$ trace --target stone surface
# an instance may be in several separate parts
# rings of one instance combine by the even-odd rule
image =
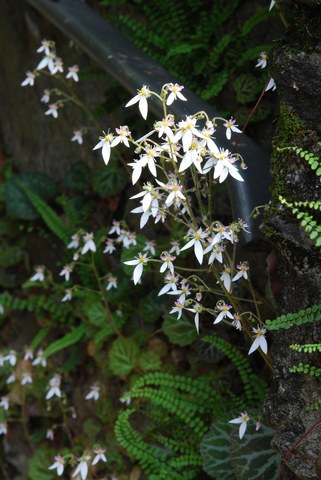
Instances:
[[[321,151],[317,143],[320,139],[321,49],[321,39],[319,25],[321,9],[306,4],[315,2],[297,2],[293,9],[294,17],[293,25],[282,39],[274,44],[270,57],[272,75],[275,79],[281,104],[281,110],[274,143],[274,151],[272,157],[272,200],[264,227],[266,235],[274,247],[277,259],[280,284],[279,296],[280,300],[280,314],[295,312],[321,303],[321,261],[320,252],[292,214],[278,200],[279,193],[289,201],[320,201],[321,183],[306,161],[293,152],[276,150],[278,147],[297,146],[313,152],[321,158]],[[317,378],[302,374],[290,373],[292,366],[300,363],[320,366],[320,355],[299,353],[291,350],[289,344],[321,343],[321,322],[314,322],[273,333],[273,355],[274,373],[271,390],[265,402],[264,413],[266,419],[276,431],[272,446],[284,459],[288,452],[320,418],[320,411],[307,411],[306,406],[321,399],[321,385]],[[318,426],[306,436],[289,456],[286,463],[289,478],[301,480],[317,480],[315,463],[320,454],[320,430]],[[321,224],[320,214],[313,212],[315,219]]]

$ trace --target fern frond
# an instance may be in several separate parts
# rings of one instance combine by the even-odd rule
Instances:
[[[319,343],[317,344],[307,344],[301,345],[297,344],[291,345],[288,347],[295,351],[307,353],[321,352],[321,344]]]
[[[282,315],[278,317],[273,320],[266,320],[265,325],[266,329],[270,331],[274,331],[281,329],[288,329],[295,325],[300,325],[311,322],[315,322],[321,320],[321,305],[315,305],[315,306],[300,311],[296,313],[290,313]]]
[[[201,340],[210,343],[223,352],[234,364],[243,382],[246,396],[249,402],[260,403],[265,397],[267,386],[261,382],[257,376],[253,373],[248,361],[236,348],[222,338],[209,336],[204,336]]]
[[[319,157],[311,152],[305,150],[301,147],[293,146],[288,146],[290,147],[277,148],[278,151],[290,150],[293,151],[302,158],[306,160],[310,166],[312,170],[314,170],[317,176],[320,177],[320,183],[321,181],[321,166]]]
[[[79,213],[76,209],[71,199],[69,198],[65,195],[61,195],[56,199],[57,203],[61,205],[63,209],[67,219],[67,221],[70,227],[73,231],[73,232],[77,231],[80,227],[81,225],[81,221]]]
[[[312,366],[308,364],[303,365],[302,363],[298,363],[300,364],[296,366],[293,366],[290,370],[291,373],[301,373],[308,374],[312,376],[320,376],[321,374],[321,368],[318,368],[314,366]]]

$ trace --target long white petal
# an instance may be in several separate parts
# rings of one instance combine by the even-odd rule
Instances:
[[[194,246],[195,240],[196,239],[193,239],[191,240],[185,245],[181,248],[181,252],[182,251],[192,246],[193,244]]]
[[[143,263],[140,262],[136,267],[133,273],[133,276],[134,284],[137,284],[139,281],[142,275],[143,269]]]
[[[139,101],[140,99],[140,95],[138,95],[134,96],[130,101],[129,100],[125,106],[125,108],[133,105]]]
[[[139,105],[139,109],[141,113],[143,118],[146,120],[148,112],[148,103],[146,97],[144,97],[144,96],[140,98]]]
[[[203,249],[200,241],[198,240],[197,239],[194,245],[194,252],[200,264],[202,264],[203,258]]]
[[[242,439],[245,433],[247,426],[247,425],[246,421],[243,421],[240,426],[239,431],[239,438]]]
[[[174,92],[171,92],[168,97],[166,102],[166,106],[167,104],[168,106],[172,104],[175,99],[175,97],[176,97]]]
[[[110,157],[111,150],[109,142],[105,142],[105,143],[102,148],[102,153],[103,159],[105,164],[108,165]]]
[[[248,355],[252,354],[255,350],[257,350],[260,345],[260,339],[261,338],[257,337],[252,344],[252,345],[248,353]]]

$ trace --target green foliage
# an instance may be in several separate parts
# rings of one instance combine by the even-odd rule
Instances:
[[[27,194],[27,190],[31,192],[42,200],[45,201],[51,199],[56,194],[57,188],[53,180],[48,176],[42,173],[22,173],[14,175],[5,182],[5,200],[7,209],[21,219],[26,220],[33,220],[39,217],[39,213]]]
[[[293,344],[295,345],[290,345],[290,348],[293,350],[300,352],[308,353],[321,352],[321,344],[303,344],[305,345]]]
[[[227,418],[213,422],[210,430],[205,436],[201,444],[201,452],[203,459],[203,467],[208,474],[212,477],[224,480],[256,480],[276,478],[281,465],[281,459],[271,448],[270,444],[275,432],[267,426],[262,425],[259,431],[255,431],[254,425],[249,425],[244,438],[240,441],[238,437],[237,429],[229,424]]]
[[[296,313],[292,313],[286,314],[279,316],[273,320],[266,320],[265,324],[266,330],[272,331],[282,329],[288,329],[295,325],[300,325],[311,322],[319,321],[321,318],[321,305],[316,305],[314,306],[300,311]]]
[[[205,433],[207,429],[201,416],[208,415],[211,411],[220,409],[220,398],[207,382],[206,377],[195,379],[171,375],[159,372],[146,375],[137,380],[128,394],[132,400],[136,399],[134,408],[130,408],[119,414],[115,427],[116,437],[121,446],[126,449],[130,456],[136,459],[149,478],[161,479],[172,478],[183,480],[199,478],[201,459],[195,447]],[[132,426],[129,421],[130,416],[137,416],[139,411],[152,420],[145,419],[148,425],[143,435],[139,434]],[[184,429],[184,437],[180,438],[178,432]],[[145,407],[146,400],[149,406]]]
[[[53,354],[74,344],[80,341],[86,332],[86,324],[84,323],[76,327],[70,332],[58,340],[57,340],[51,344],[45,349],[44,354],[46,358]]]
[[[233,79],[234,74],[244,62],[257,60],[260,52],[269,50],[269,46],[249,47],[249,38],[254,27],[267,20],[273,18],[274,12],[270,13],[267,9],[260,10],[247,19],[243,25],[236,25],[233,21],[233,30],[228,25],[238,12],[239,0],[208,2],[206,6],[201,0],[183,0],[158,2],[150,1],[141,2],[134,0],[139,7],[124,1],[124,7],[120,7],[115,16],[115,9],[110,8],[108,18],[113,23],[119,28],[137,45],[204,99],[209,100],[220,93],[229,80]],[[256,79],[240,79],[236,83],[236,90],[238,98],[242,103],[252,101],[261,85]],[[108,0],[104,5],[111,6]]]
[[[267,387],[262,380],[253,373],[249,364],[248,359],[241,354],[235,347],[222,338],[218,337],[205,336],[200,340],[210,343],[223,352],[230,359],[237,369],[244,385],[245,393],[247,400],[247,404],[258,404],[262,403],[267,392]]]
[[[99,163],[94,171],[93,178],[93,187],[95,192],[99,194],[102,198],[109,197],[115,195],[125,188],[128,181],[127,175],[123,168],[119,168],[116,163],[111,161],[108,165],[108,169],[104,163]]]
[[[43,200],[38,195],[33,192],[27,187],[20,183],[20,188],[25,194],[32,205],[51,231],[53,233],[62,241],[66,244],[69,243],[72,233],[65,224],[51,207]]]
[[[168,337],[172,343],[177,344],[181,346],[185,346],[191,344],[197,337],[197,332],[195,326],[192,321],[190,321],[186,315],[182,314],[181,318],[179,319],[174,315],[164,314],[163,331]]]
[[[295,366],[293,366],[290,370],[291,373],[301,373],[308,374],[312,376],[316,376],[317,377],[321,375],[321,368],[318,368],[309,364],[307,364],[303,365],[303,363],[299,363],[299,365]]]
[[[109,357],[110,367],[115,375],[128,375],[138,364],[139,347],[134,341],[128,338],[117,338],[113,343],[110,349],[109,353]]]

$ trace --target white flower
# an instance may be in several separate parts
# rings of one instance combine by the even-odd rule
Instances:
[[[54,65],[52,71],[51,70],[52,75],[56,74],[58,72],[63,72],[63,63],[61,59],[56,57],[54,63]]]
[[[174,126],[174,121],[167,117],[167,118],[164,119],[160,121],[157,121],[155,125],[155,130],[158,131],[158,137],[160,138],[164,135],[166,135],[172,142],[174,137],[174,136],[173,132],[170,127]]]
[[[61,476],[64,470],[64,467],[65,461],[60,455],[56,455],[58,456],[54,457],[55,461],[50,467],[48,467],[49,470],[56,469],[57,469],[57,475],[60,476]]]
[[[99,399],[100,392],[100,388],[98,385],[94,385],[90,387],[90,391],[85,397],[86,400],[88,400],[92,399],[96,401]]]
[[[261,52],[256,67],[265,68],[267,64],[267,56],[265,52]]]
[[[118,135],[118,136],[114,138],[111,144],[111,147],[113,147],[119,144],[119,143],[123,143],[126,147],[129,147],[128,137],[132,134],[131,133],[128,128],[128,126],[124,125],[126,126],[120,126],[120,127],[115,129],[115,130]]]
[[[226,178],[229,173],[233,178],[239,181],[244,181],[240,174],[238,170],[233,164],[236,160],[234,157],[230,157],[230,151],[221,149],[217,163],[214,170],[214,179],[219,178],[219,183],[222,183]]]
[[[84,454],[82,457],[78,458],[78,462],[80,462],[73,474],[72,477],[74,477],[78,474],[80,473],[81,477],[82,480],[85,480],[87,476],[88,472],[88,467],[87,462],[92,458],[89,456]]]
[[[248,353],[249,356],[251,354],[260,347],[263,352],[263,353],[267,354],[268,348],[266,339],[264,335],[266,333],[266,329],[258,327],[257,328],[253,328],[253,332],[256,338],[255,339]]]
[[[242,412],[240,417],[237,418],[229,421],[229,423],[236,424],[240,424],[239,431],[239,438],[242,439],[245,433],[247,427],[247,423],[250,419],[247,414],[246,412]]]
[[[165,202],[166,205],[170,205],[175,199],[176,198],[180,198],[181,200],[185,200],[186,198],[182,192],[181,193],[182,187],[182,185],[181,185],[175,181],[171,182],[167,185],[168,190],[172,192],[168,195],[168,196]]]
[[[232,324],[237,330],[241,331],[242,329],[242,324],[240,318],[241,317],[237,314],[235,314],[233,315],[234,321],[233,319]]]
[[[117,282],[118,280],[116,276],[110,275],[107,278],[108,283],[106,289],[107,291],[111,289],[113,287],[117,289]]]
[[[43,93],[43,96],[42,96],[40,101],[44,103],[48,103],[50,99],[50,91],[49,89],[45,89]]]
[[[9,397],[5,396],[1,397],[0,407],[5,408],[3,409],[7,411],[9,408]]]
[[[26,346],[24,354],[25,352],[24,359],[25,361],[30,359],[31,361],[33,358],[33,353],[31,349],[32,348],[27,347]]]
[[[175,100],[179,99],[183,101],[187,101],[187,100],[181,92],[184,88],[184,87],[177,84],[178,83],[174,84],[172,83],[168,85],[168,90],[172,91],[171,92],[168,97],[166,103],[168,106],[172,104],[174,100]]]
[[[41,60],[36,68],[38,70],[45,69],[47,66],[51,74],[54,69],[54,65],[55,55],[53,52],[49,51],[45,54],[47,55]]]
[[[32,86],[34,85],[34,81],[36,77],[37,76],[33,73],[29,71],[26,74],[26,78],[21,84],[21,86],[25,86],[29,85]]]
[[[66,76],[67,79],[71,78],[76,82],[80,81],[79,80],[79,78],[77,74],[79,71],[79,67],[76,65],[73,66],[68,68],[69,73]]]
[[[187,115],[186,120],[185,120],[178,123],[179,130],[175,135],[174,139],[174,143],[175,143],[182,139],[182,143],[184,152],[187,152],[191,145],[193,141],[193,135],[203,139],[203,134],[196,129],[196,125],[197,119]]]
[[[230,141],[232,132],[242,133],[241,132],[241,131],[238,127],[237,129],[237,125],[234,125],[236,121],[231,118],[225,123],[224,122],[224,127],[226,127],[226,136],[229,141]]]
[[[232,308],[232,306],[225,304],[221,304],[223,305],[217,305],[217,308],[221,311],[213,323],[214,324],[216,324],[220,322],[225,318],[228,317],[232,319],[234,318],[232,314],[228,311]]]
[[[52,429],[48,429],[46,433],[46,439],[53,440],[54,438],[54,431]]]
[[[116,247],[114,245],[114,240],[108,237],[105,246],[105,250],[104,248],[103,253],[105,253],[112,254],[116,249]]]
[[[176,293],[177,288],[176,283],[178,282],[179,278],[179,277],[171,273],[167,273],[165,276],[165,280],[166,282],[164,286],[160,291],[158,294],[158,296],[160,296],[169,292],[171,289],[175,291]]]
[[[9,362],[11,366],[15,366],[16,362],[16,352],[14,350],[10,350],[8,356],[7,354],[4,358],[5,361],[9,361]]]
[[[49,105],[49,109],[45,112],[45,115],[51,115],[55,118],[59,117],[58,116],[58,105],[55,103]]]
[[[174,272],[174,267],[172,262],[177,258],[175,256],[171,256],[168,252],[165,252],[164,255],[161,255],[160,259],[164,262],[161,266],[160,271],[162,273],[164,273],[167,268],[168,268],[173,275]]]
[[[96,247],[94,241],[93,242],[94,236],[92,232],[90,233],[87,232],[83,237],[85,244],[82,249],[81,253],[82,255],[86,253],[90,250],[90,251],[94,252],[96,251]]]
[[[177,321],[181,317],[184,306],[184,304],[179,301],[174,301],[175,305],[170,312],[170,314],[172,314],[178,312],[178,314]]]
[[[32,383],[32,378],[30,373],[28,372],[23,372],[22,375],[21,385],[24,385],[28,383]]]
[[[61,302],[70,301],[72,298],[72,289],[70,288],[71,289],[66,289],[65,292],[65,296],[63,297],[61,301],[63,301]]]
[[[112,142],[114,138],[113,134],[103,132],[104,136],[99,137],[99,141],[93,149],[94,150],[101,148],[102,148],[102,153],[103,159],[106,165],[108,165],[110,157],[111,151],[111,142]]]
[[[108,233],[108,234],[117,233],[115,234],[120,235],[121,231],[120,233],[120,222],[115,220],[112,221],[112,226]]]
[[[93,465],[97,464],[100,460],[104,462],[107,462],[107,460],[104,454],[106,450],[105,449],[97,448],[98,449],[93,449],[93,450],[96,455],[92,463],[92,465]]]
[[[4,309],[3,305],[0,304],[0,315],[3,315],[4,313]]]
[[[7,424],[5,423],[0,423],[0,435],[6,435],[7,433]]]
[[[45,398],[48,400],[54,396],[61,398],[60,382],[60,378],[59,381],[55,376],[50,382],[50,389],[49,389]]]
[[[45,268],[44,266],[40,266],[35,269],[36,272],[29,280],[33,282],[34,281],[38,281],[42,282],[44,279],[44,272]]]
[[[269,82],[265,90],[266,91],[270,90],[271,88],[273,92],[276,88],[276,86],[275,82],[273,78],[272,77],[269,81]]]
[[[139,102],[139,109],[141,114],[145,120],[146,120],[148,112],[148,105],[147,98],[151,96],[150,90],[146,86],[142,86],[141,90],[137,90],[138,94],[131,99],[125,106],[126,107],[132,106],[138,102]]]
[[[195,303],[193,307],[193,308],[186,309],[192,312],[196,314],[195,315],[194,320],[196,329],[198,334],[199,334],[199,313],[202,312],[203,308],[202,307],[199,303]]]
[[[244,264],[246,263],[240,263],[242,264],[238,264],[236,268],[240,271],[233,277],[232,281],[235,281],[242,277],[247,280],[248,279],[248,275],[247,272],[249,269],[248,265]]]
[[[37,353],[37,357],[36,358],[32,363],[33,366],[39,365],[39,364],[44,367],[47,365],[46,358],[42,349],[39,349]]]
[[[72,239],[72,241],[67,245],[67,249],[72,249],[70,248],[77,249],[79,245],[79,241],[80,239],[79,235],[76,234],[71,237]]]
[[[269,6],[269,11],[272,9],[275,3],[275,0],[271,0],[270,7]]]
[[[163,224],[165,222],[166,216],[166,212],[160,210],[156,212],[158,213],[157,214],[155,218],[155,222],[154,222],[155,224],[159,222],[160,220]]]
[[[156,253],[155,248],[155,241],[153,240],[148,240],[145,242],[145,246],[143,250],[144,251],[149,252],[153,255],[157,254]]]
[[[51,41],[49,41],[45,39],[44,38],[41,42],[41,46],[37,49],[37,52],[40,53],[44,51],[46,53],[44,54],[49,54],[50,51]]]
[[[222,281],[225,288],[228,292],[230,292],[231,284],[230,268],[225,266],[223,271],[220,276],[220,280]]]
[[[72,271],[72,266],[70,265],[65,265],[62,270],[59,274],[61,276],[65,276],[65,281],[67,281],[68,282],[70,278],[70,274]]]
[[[72,138],[71,139],[72,143],[73,141],[77,141],[79,145],[80,144],[84,143],[83,142],[83,132],[80,130],[74,130],[73,133],[74,134]]]
[[[201,241],[207,236],[206,232],[202,232],[202,231],[200,227],[197,231],[192,233],[193,238],[180,250],[182,251],[194,245],[194,252],[196,257],[200,264],[202,264],[203,258],[203,249]]]
[[[169,253],[171,253],[175,252],[177,256],[178,255],[180,254],[180,245],[178,241],[176,240],[172,240],[174,241],[170,241],[170,243],[172,246],[172,247],[169,251]]]
[[[13,373],[7,378],[6,383],[7,384],[14,383],[16,379],[15,375]]]
[[[144,253],[139,253],[135,260],[132,260],[124,262],[125,264],[130,265],[136,265],[136,266],[133,273],[133,280],[135,284],[137,284],[141,277],[143,272],[143,268],[144,264],[148,262],[149,258],[147,257],[147,253],[143,254]]]
[[[169,291],[168,294],[175,295],[179,295],[178,301],[183,304],[185,303],[186,297],[190,295],[191,293],[189,289],[189,285],[187,284],[185,280],[182,280],[180,284],[181,287],[179,291],[178,289],[171,291]]]

